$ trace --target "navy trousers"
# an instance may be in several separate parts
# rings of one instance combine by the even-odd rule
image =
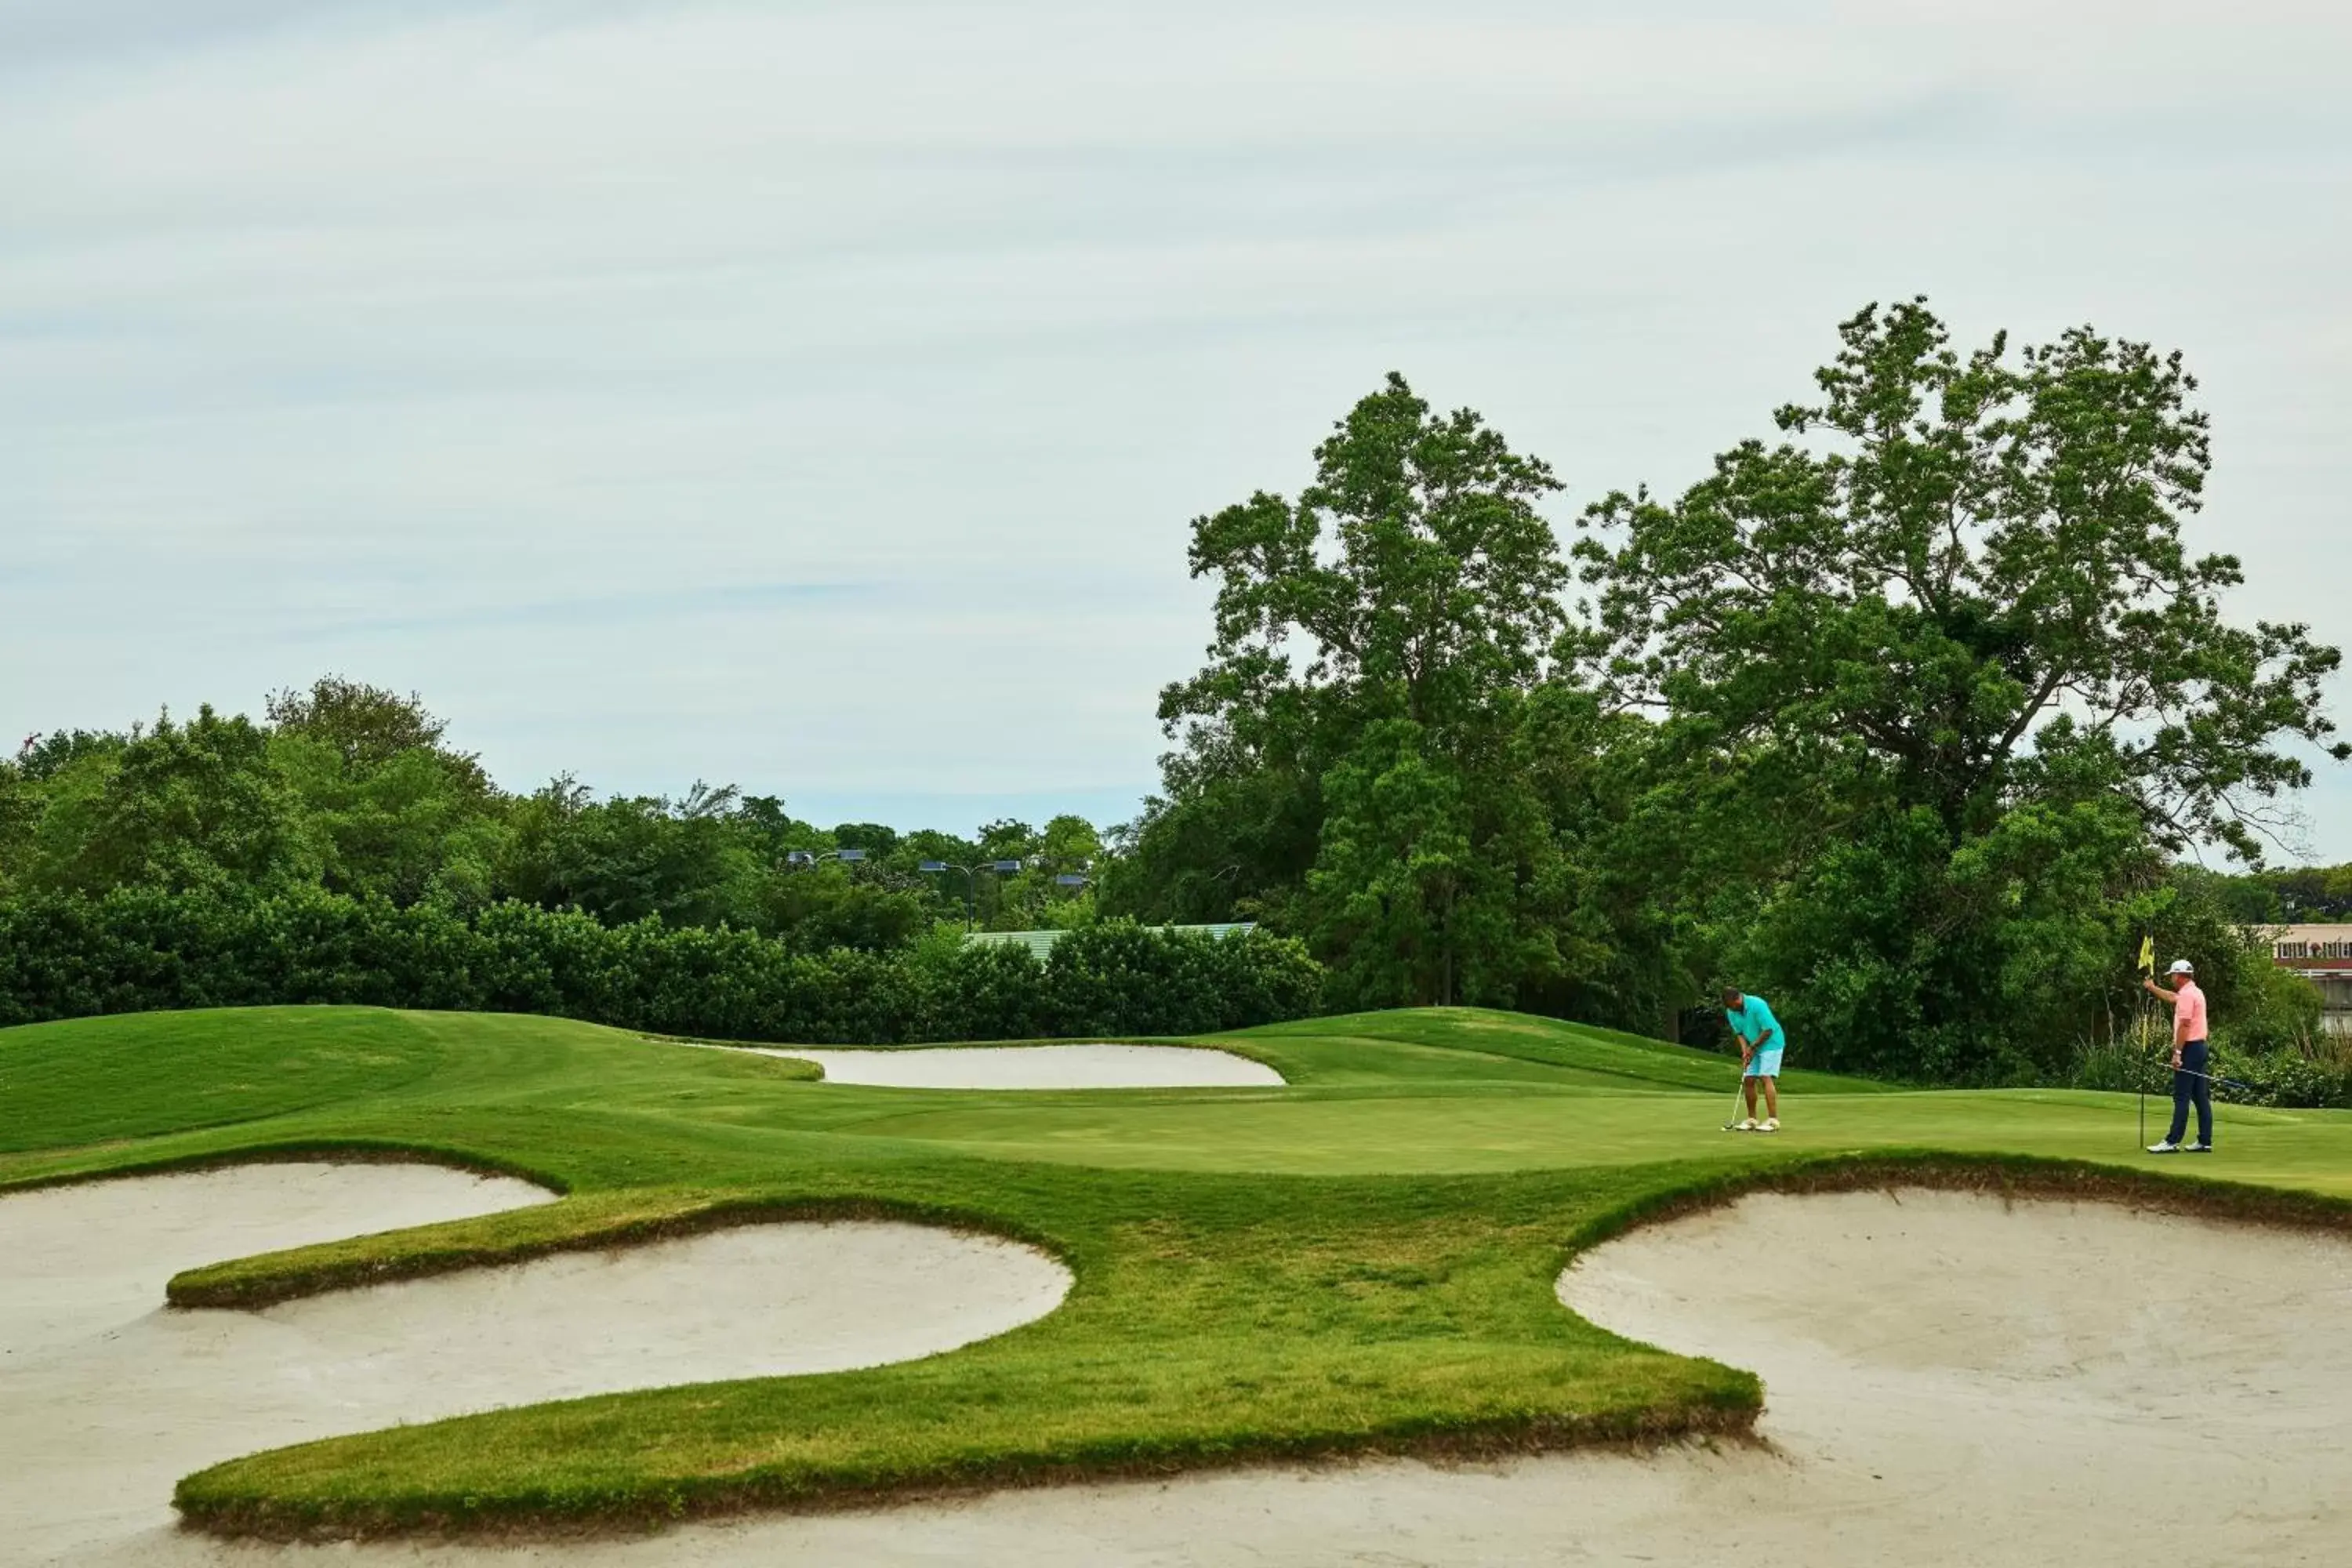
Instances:
[[[2168,1142],[2179,1144],[2185,1131],[2191,1104],[2196,1108],[2199,1142],[2210,1145],[2212,1134],[2212,1117],[2208,1042],[2201,1040],[2184,1043],[2180,1048],[2180,1068],[2175,1071],[2173,1084],[2173,1113]]]

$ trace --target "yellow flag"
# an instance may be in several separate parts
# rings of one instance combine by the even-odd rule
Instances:
[[[2138,958],[2138,967],[2142,972],[2152,975],[2155,968],[2155,957],[2152,935],[2144,936]]]

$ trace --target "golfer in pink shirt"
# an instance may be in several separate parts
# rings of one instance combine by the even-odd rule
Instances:
[[[2186,960],[2174,962],[2168,973],[2177,988],[2168,991],[2151,979],[2143,981],[2145,989],[2174,1008],[2174,1026],[2172,1052],[2174,1112],[2169,1131],[2164,1140],[2148,1147],[2151,1153],[2210,1152],[2212,1119],[2206,998],[2195,981],[2193,966]],[[2198,1119],[2198,1142],[2182,1145],[2189,1108],[2194,1104]]]

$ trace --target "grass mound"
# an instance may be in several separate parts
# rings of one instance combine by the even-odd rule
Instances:
[[[186,1129],[245,1122],[394,1090],[432,1074],[442,1065],[443,1037],[397,1013],[356,1009],[277,1007],[84,1018],[0,1031],[0,1152],[152,1136]]]

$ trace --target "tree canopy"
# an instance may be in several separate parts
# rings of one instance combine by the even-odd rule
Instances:
[[[309,888],[404,909],[428,904],[463,914],[511,900],[553,910],[577,910],[615,927],[656,917],[672,927],[731,928],[780,938],[797,950],[898,950],[965,910],[964,891],[919,871],[920,861],[1022,860],[1021,873],[982,879],[973,900],[983,924],[1072,924],[1092,919],[1092,892],[1062,885],[1056,876],[1085,873],[1102,850],[1096,829],[1076,816],[1055,817],[1043,830],[1003,820],[970,836],[850,823],[829,830],[792,817],[782,799],[697,782],[679,796],[603,796],[568,773],[528,793],[502,791],[472,755],[446,744],[447,724],[419,699],[332,674],[270,695],[261,721],[204,709],[190,721],[163,716],[124,731],[71,731],[32,739],[0,772],[0,892],[103,894],[114,889],[276,893]]]
[[[1583,510],[1569,553],[1539,509],[1559,482],[1466,409],[1440,416],[1393,374],[1314,449],[1314,479],[1293,501],[1265,490],[1193,522],[1192,569],[1218,586],[1206,665],[1162,694],[1163,789],[1123,840],[1109,907],[1205,918],[1246,911],[1307,937],[1351,1003],[1486,1000],[1661,1029],[1725,977],[1766,990],[1843,1065],[1913,1076],[1995,1077],[2033,1072],[2103,1023],[2139,932],[2182,921],[2200,892],[2173,861],[2200,846],[2257,864],[2310,779],[2309,749],[2345,758],[2321,700],[2339,656],[2300,626],[2232,620],[2224,598],[2243,578],[2236,557],[2190,546],[2212,454],[2182,357],[2081,328],[2015,351],[2000,335],[1964,353],[1922,300],[1847,320],[1811,399],[1773,414],[1777,438],[1738,440],[1678,497],[1614,490]]]
[[[1293,501],[1265,490],[1192,523],[1192,573],[1217,583],[1213,637],[1201,672],[1162,691],[1160,718],[1180,747],[1166,762],[1166,787],[1132,834],[1114,906],[1161,918],[1259,916],[1307,933],[1332,960],[1344,998],[1362,1006],[1464,1000],[1508,1004],[1562,970],[1566,880],[1528,768],[1533,732],[1573,720],[1528,699],[1558,678],[1568,628],[1569,564],[1537,504],[1559,486],[1543,462],[1519,454],[1471,410],[1439,414],[1396,374],[1355,406],[1314,452],[1315,479]]]

